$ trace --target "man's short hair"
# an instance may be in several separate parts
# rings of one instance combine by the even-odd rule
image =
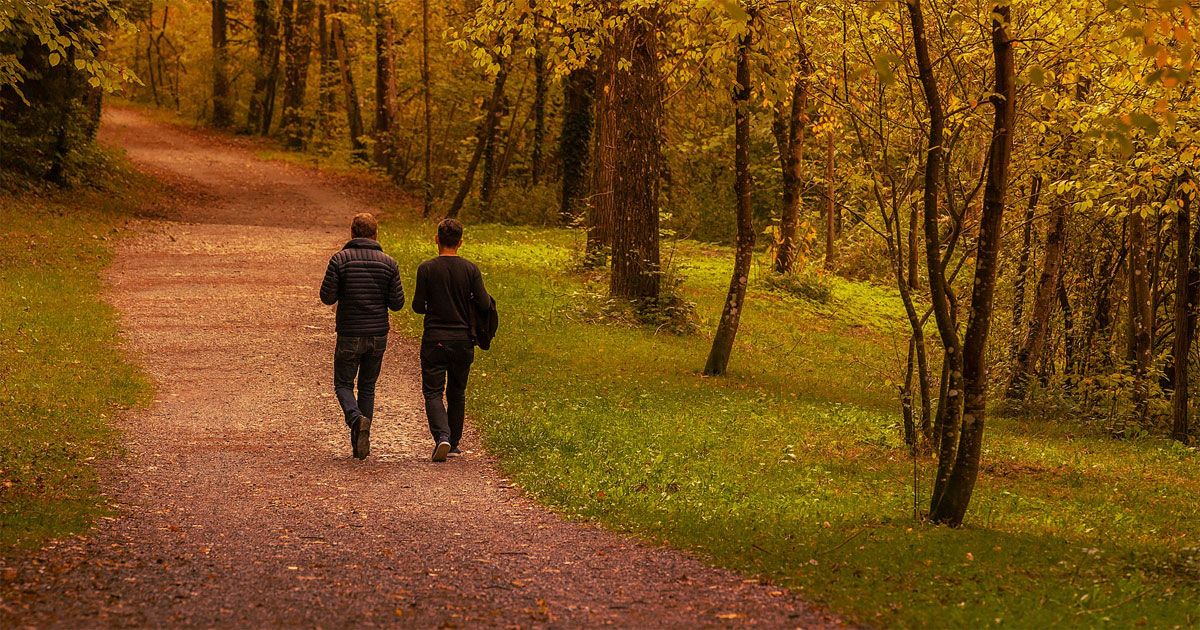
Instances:
[[[463,233],[463,225],[457,220],[452,218],[448,218],[441,221],[438,226],[437,235],[438,241],[441,246],[449,248],[453,248],[458,247],[461,242]]]
[[[377,222],[371,213],[360,213],[354,216],[351,225],[352,236],[356,238],[376,238],[378,230]]]

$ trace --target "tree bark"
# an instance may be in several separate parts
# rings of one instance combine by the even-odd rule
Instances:
[[[536,52],[533,60],[535,79],[535,84],[533,106],[534,125],[531,164],[531,181],[535,187],[540,183],[544,160],[545,118],[548,73],[546,66],[546,56],[543,42],[539,38],[535,40]]]
[[[838,214],[834,198],[835,187],[834,182],[835,171],[834,156],[834,135],[831,129],[826,136],[825,174],[826,182],[826,188],[823,200],[825,212],[825,252],[824,269],[828,272],[833,272],[836,267],[838,256],[838,250],[836,241],[838,229]]]
[[[321,2],[317,8],[317,17],[318,89],[318,98],[319,106],[316,110],[316,130],[319,134],[317,143],[321,147],[327,147],[331,142],[333,129],[332,116],[336,109],[336,92],[339,82],[337,65],[327,11],[327,2]]]
[[[944,156],[944,138],[945,116],[926,40],[925,26],[920,0],[906,0],[911,22],[919,79],[926,102],[929,119],[928,138],[922,197],[924,238],[931,304],[943,348],[943,371],[934,431],[938,454],[938,464],[931,501],[931,513],[935,513],[949,482],[958,448],[962,406],[961,386],[963,371],[962,346],[942,263],[938,200],[940,175]]]
[[[376,0],[375,10],[376,44],[375,83],[374,160],[377,165],[386,169],[390,174],[394,174],[394,162],[396,158],[395,135],[395,123],[397,110],[395,84],[395,59],[394,54],[395,22],[383,0]]]
[[[1195,247],[1190,241],[1191,204],[1195,189],[1194,181],[1190,177],[1184,180],[1191,188],[1182,192],[1179,208],[1176,214],[1176,269],[1175,334],[1173,351],[1174,375],[1172,399],[1173,408],[1172,439],[1188,444],[1189,404],[1188,370],[1193,331],[1189,318],[1197,309],[1197,287],[1192,284],[1194,272],[1190,267]]]
[[[270,119],[267,107],[269,89],[276,78],[279,55],[278,24],[273,0],[254,0],[253,5],[254,17],[254,34],[257,50],[256,62],[253,68],[254,83],[250,98],[245,133],[264,133],[264,128],[269,129]]]
[[[314,0],[283,0],[284,30],[284,90],[283,111],[281,115],[281,128],[291,149],[303,148],[307,135],[308,122],[303,111],[312,41],[310,32],[315,8]]]
[[[1042,177],[1035,174],[1030,185],[1030,195],[1022,225],[1022,245],[1019,256],[1014,287],[1014,293],[1010,355],[1015,358],[1020,350],[1022,342],[1021,332],[1024,316],[1024,305],[1026,289],[1026,279],[1028,275],[1032,243],[1032,226],[1036,208],[1040,195]]]
[[[749,57],[752,39],[752,15],[738,44],[736,60],[736,85],[733,91],[735,142],[734,166],[737,227],[737,241],[733,271],[723,310],[703,373],[707,375],[722,375],[726,373],[744,304],[752,261],[755,235],[750,197],[749,147],[750,139],[749,109],[750,81]],[[793,111],[797,110],[797,100],[793,96]],[[791,140],[796,141],[794,132]]]
[[[212,90],[212,107],[211,124],[216,127],[227,128],[233,124],[233,119],[229,75],[229,61],[227,43],[227,0],[211,0]]]
[[[421,4],[422,16],[422,48],[421,73],[425,137],[424,141],[424,172],[423,205],[422,216],[427,217],[431,214],[433,200],[432,161],[432,130],[429,55],[429,0],[422,0]]]
[[[479,210],[483,218],[490,218],[490,208],[498,187],[497,148],[508,134],[504,133],[501,125],[502,119],[509,111],[507,95],[502,91],[499,95],[498,105],[494,107],[494,117],[495,121],[491,131],[485,138],[483,156],[483,169],[481,177]],[[519,89],[518,100],[523,94],[526,81],[523,81]],[[517,117],[514,112],[513,121]]]
[[[800,41],[800,46],[797,56],[797,74],[793,82],[790,110],[787,121],[786,143],[781,143],[782,188],[783,194],[780,216],[780,236],[775,250],[774,271],[780,274],[792,273],[798,253],[797,235],[799,222],[800,193],[804,142],[807,120],[810,62],[804,43]]]
[[[620,59],[629,65],[624,69],[617,68],[616,58],[607,66],[614,71],[604,82],[611,92],[612,137],[613,141],[612,200],[613,215],[610,293],[614,296],[654,301],[658,299],[660,288],[659,228],[659,190],[662,167],[660,145],[662,110],[662,88],[656,38],[657,9],[643,9],[630,17],[627,23],[616,36],[615,50]]]
[[[611,87],[609,82],[616,71],[615,64],[620,54],[611,46],[600,54],[598,65],[598,73],[594,88],[596,127],[591,192],[587,215],[587,237],[584,266],[599,268],[606,265],[612,241],[612,228],[615,212],[613,198],[614,170],[617,156],[615,141],[616,120]]]
[[[463,179],[456,196],[446,214],[446,218],[454,218],[458,216],[472,185],[475,173],[478,168],[485,147],[494,135],[498,122],[499,104],[503,97],[504,88],[508,73],[508,60],[502,60],[497,74],[493,83],[493,91],[491,97],[486,106],[487,108],[477,136],[477,141],[475,149],[464,173]]]
[[[1034,369],[1040,359],[1045,342],[1049,319],[1061,271],[1065,241],[1066,205],[1060,199],[1054,207],[1046,238],[1042,272],[1035,293],[1028,329],[1016,357],[1012,376],[1006,392],[1006,398],[1010,400],[1024,400],[1029,382]]]
[[[1133,421],[1140,423],[1145,419],[1149,397],[1149,369],[1151,361],[1151,334],[1153,323],[1153,307],[1150,289],[1149,267],[1145,221],[1140,212],[1134,211],[1127,218],[1130,253],[1128,355],[1133,373],[1134,383],[1132,390],[1134,413]]]
[[[993,309],[993,299],[1003,232],[1003,215],[1005,210],[1013,136],[1015,100],[1013,45],[1009,35],[1010,7],[1006,2],[993,5],[991,32],[995,71],[994,88],[991,99],[994,110],[993,127],[979,229],[975,276],[972,288],[971,309],[963,344],[963,371],[964,397],[961,434],[954,465],[943,492],[931,511],[932,520],[954,526],[961,525],[970,501],[979,470],[986,413],[987,383],[987,345]]]
[[[345,39],[344,30],[341,18],[335,15],[341,11],[336,2],[331,2],[331,8],[335,14],[332,18],[330,28],[330,36],[340,72],[342,85],[345,95],[349,138],[352,149],[351,157],[362,162],[366,160],[366,148],[363,138],[365,132],[360,102],[357,92],[353,74],[350,64],[348,46]]]
[[[564,82],[564,99],[563,118],[558,151],[561,164],[561,195],[560,216],[563,223],[569,225],[578,220],[585,207],[587,192],[587,177],[589,150],[591,142],[593,95],[595,88],[595,72],[589,65],[570,71]]]

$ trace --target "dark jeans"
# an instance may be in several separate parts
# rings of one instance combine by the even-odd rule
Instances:
[[[336,395],[344,413],[347,425],[351,426],[361,416],[373,417],[374,407],[375,386],[381,370],[382,360],[386,347],[387,335],[371,337],[357,337],[338,335],[335,348],[334,367],[334,384]],[[358,391],[357,400],[354,394],[355,378],[357,374]]]
[[[424,341],[421,346],[420,354],[423,390],[426,412],[431,433],[435,441],[448,441],[452,446],[457,447],[462,435],[465,412],[465,393],[470,368],[474,355],[474,344],[469,341]],[[447,401],[443,405],[443,392]]]

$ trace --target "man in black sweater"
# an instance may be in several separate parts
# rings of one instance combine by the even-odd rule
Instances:
[[[463,227],[456,219],[446,219],[439,224],[436,239],[439,255],[419,264],[412,306],[415,313],[424,314],[424,330],[420,352],[422,386],[429,425],[435,444],[432,460],[438,462],[445,461],[448,454],[458,454],[465,414],[465,392],[475,345],[473,308],[488,309],[491,303],[478,268],[456,254],[462,242]]]
[[[377,239],[377,222],[371,214],[361,213],[354,217],[351,226],[351,240],[331,258],[320,291],[321,302],[330,305],[336,304],[336,340],[334,363],[334,389],[351,433],[352,452],[355,458],[364,459],[369,453],[369,432],[373,416],[375,387],[380,372],[390,326],[388,311],[402,309],[405,298],[396,261],[384,253]],[[355,375],[358,379],[358,396],[354,395]]]

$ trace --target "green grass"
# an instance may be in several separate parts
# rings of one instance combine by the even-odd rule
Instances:
[[[149,384],[119,351],[115,314],[101,299],[102,283],[99,273],[110,259],[113,242],[122,235],[124,220],[136,210],[148,186],[143,181],[136,185],[118,173],[110,190],[0,193],[0,554],[83,530],[105,509],[99,495],[93,461],[118,454],[117,435],[108,422],[119,412],[146,399]]]
[[[831,303],[813,304],[753,280],[728,378],[712,379],[699,376],[728,279],[730,251],[689,242],[663,245],[684,278],[679,294],[696,304],[701,334],[679,337],[594,317],[605,287],[574,269],[581,236],[565,230],[470,225],[463,254],[479,263],[500,306],[501,330],[491,352],[481,352],[473,373],[470,410],[504,469],[532,494],[563,512],[694,551],[720,564],[776,581],[860,623],[904,627],[1132,627],[1197,627],[1200,611],[1200,455],[1163,441],[1114,441],[1068,419],[994,419],[987,430],[983,472],[964,528],[956,530],[919,524],[912,518],[913,463],[903,447],[894,387],[884,381],[899,373],[904,322],[898,299],[886,289],[835,280]],[[384,246],[409,270],[428,254],[428,225],[398,216],[382,227]],[[918,461],[923,510],[933,461]],[[398,327],[415,336],[421,322],[410,312],[397,317]]]

